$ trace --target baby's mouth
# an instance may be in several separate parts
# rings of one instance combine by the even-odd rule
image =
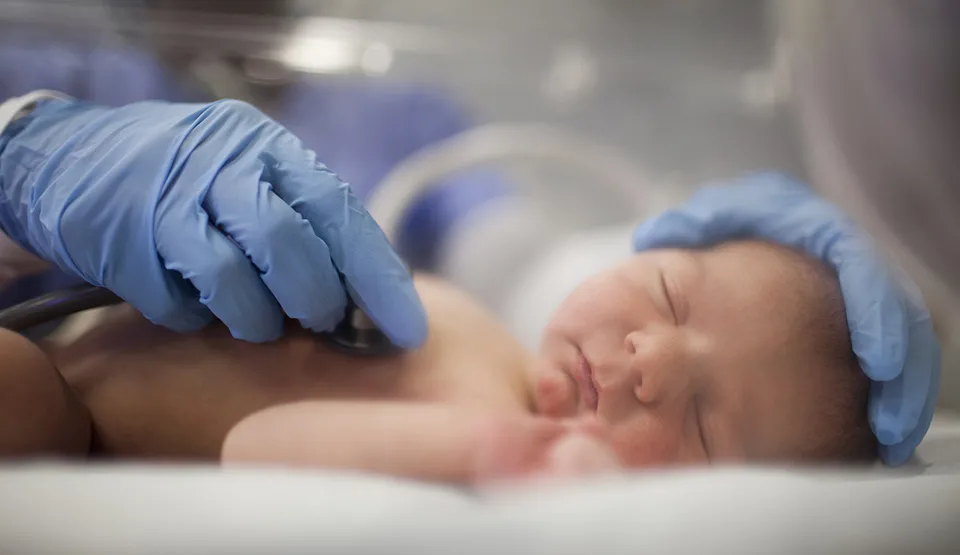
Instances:
[[[578,353],[579,359],[578,367],[575,372],[575,380],[580,390],[580,393],[586,407],[592,412],[596,412],[598,408],[599,398],[598,391],[593,370],[586,358],[582,353]]]

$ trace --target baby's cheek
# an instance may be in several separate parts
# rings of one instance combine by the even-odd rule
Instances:
[[[611,431],[611,445],[624,465],[631,468],[638,468],[668,466],[681,462],[681,451],[682,443],[680,435],[654,423],[646,423],[640,426],[633,422],[626,422],[614,426]]]

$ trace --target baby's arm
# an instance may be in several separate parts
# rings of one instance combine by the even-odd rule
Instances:
[[[526,415],[498,415],[466,411],[452,406],[417,403],[381,402],[339,402],[309,401],[266,409],[243,420],[229,433],[223,447],[222,460],[226,463],[271,463],[300,466],[358,470],[413,479],[463,484],[549,472],[554,465],[558,472],[571,473],[588,470],[571,470],[570,454],[579,461],[585,457],[582,430],[568,423]],[[607,458],[586,456],[592,470],[615,467],[616,463]],[[572,449],[565,439],[572,436],[580,438]],[[594,440],[586,449],[597,450],[599,443]],[[554,460],[557,452],[564,460]]]

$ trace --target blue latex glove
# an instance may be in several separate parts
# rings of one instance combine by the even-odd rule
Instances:
[[[114,291],[152,321],[179,331],[198,329],[216,316],[239,338],[258,342],[280,337],[285,313],[315,331],[331,330],[343,316],[347,291],[397,346],[418,347],[426,338],[426,318],[410,277],[381,230],[351,191],[287,130],[247,104],[231,100],[204,104],[138,103],[111,109],[70,102],[48,101],[11,126],[0,138],[0,228],[18,243],[69,272]]]
[[[929,314],[914,284],[895,280],[874,253],[868,238],[839,209],[819,198],[808,188],[779,174],[757,174],[726,184],[704,187],[686,204],[643,223],[634,232],[634,247],[638,250],[666,247],[694,248],[736,238],[758,238],[798,249],[824,261],[837,272],[844,300],[853,348],[865,373],[873,382],[870,393],[868,419],[879,442],[881,459],[889,465],[900,465],[909,459],[929,428],[939,387],[941,355]]]

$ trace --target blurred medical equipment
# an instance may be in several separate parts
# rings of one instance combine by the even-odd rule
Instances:
[[[601,227],[631,222],[676,203],[675,194],[653,180],[641,166],[615,149],[597,140],[543,124],[492,124],[472,129],[423,149],[396,167],[371,194],[366,206],[392,239],[396,239],[410,207],[423,194],[444,181],[444,177],[496,163],[508,166],[512,163],[527,162],[558,169],[590,185],[569,192],[569,198],[564,198],[562,185],[529,178],[505,182],[514,192],[464,215],[451,227],[438,246],[437,271],[483,303],[501,318],[512,311],[509,285],[524,274],[543,252],[572,234],[598,226],[595,222],[577,220],[570,212],[570,205],[599,204],[618,206],[621,214],[610,214]]]
[[[626,206],[628,212],[637,217],[650,211],[652,206],[663,206],[664,200],[654,200],[665,194],[652,187],[651,179],[642,168],[616,150],[599,142],[551,126],[532,124],[493,124],[472,129],[423,149],[398,165],[373,192],[367,203],[368,208],[390,239],[395,240],[410,206],[425,192],[449,175],[478,166],[502,161],[533,160],[572,172],[579,171],[593,177],[585,196],[611,195]],[[528,181],[519,181],[513,184],[527,194],[547,203],[556,190],[551,184]]]
[[[107,289],[84,283],[79,285],[47,293],[7,308],[0,310],[0,327],[22,333],[32,328],[88,310],[115,305],[124,301]]]

